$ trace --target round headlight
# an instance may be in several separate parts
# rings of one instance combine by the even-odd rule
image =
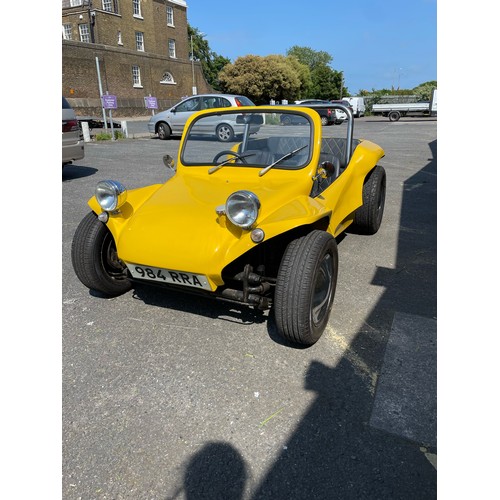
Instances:
[[[108,211],[113,211],[117,209],[125,203],[127,195],[126,188],[120,183],[117,181],[108,180],[104,181],[100,181],[97,185],[95,193],[96,199],[103,210]]]
[[[230,221],[234,224],[245,229],[250,228],[255,222],[257,218],[260,206],[260,202],[256,195],[249,191],[237,191],[229,196],[226,202],[226,214]]]

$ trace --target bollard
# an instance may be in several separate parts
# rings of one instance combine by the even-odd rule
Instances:
[[[82,122],[80,122],[82,129],[84,138],[84,142],[91,142],[91,139],[89,130],[89,126],[88,122],[84,121]]]
[[[125,138],[128,138],[128,134],[127,123],[126,121],[121,121],[121,130]]]

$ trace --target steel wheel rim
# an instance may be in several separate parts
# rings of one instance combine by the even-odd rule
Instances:
[[[318,325],[322,321],[329,310],[331,299],[333,286],[332,282],[333,276],[333,259],[331,253],[326,253],[318,270],[315,281],[312,299],[311,314],[312,320],[315,325]]]
[[[119,261],[115,244],[113,238],[108,234],[104,239],[102,247],[102,260],[103,268],[108,276],[112,279],[117,280],[122,280],[127,278],[125,270],[126,269],[120,261]]]

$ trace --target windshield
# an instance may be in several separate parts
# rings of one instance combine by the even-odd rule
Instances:
[[[310,162],[313,124],[303,112],[275,112],[269,111],[258,111],[214,114],[201,117],[192,123],[184,142],[181,158],[183,164],[189,166],[198,166],[202,165],[213,166],[209,174],[221,168],[248,166],[258,168],[260,173],[266,166],[277,169],[301,169]]]

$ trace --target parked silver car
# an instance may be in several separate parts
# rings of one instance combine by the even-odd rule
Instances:
[[[79,160],[84,158],[84,139],[83,134],[75,113],[66,99],[62,96],[62,164],[63,166],[74,161]]]
[[[255,105],[249,98],[240,95],[224,94],[203,94],[186,98],[169,109],[163,111],[153,115],[148,123],[148,129],[151,134],[157,134],[160,139],[168,139],[172,136],[180,136],[189,117],[196,112],[205,109],[250,106]],[[227,115],[223,117],[214,117],[213,122],[210,127],[199,131],[200,135],[210,135],[215,136],[220,142],[228,142],[233,140],[234,136],[243,134],[244,129],[244,125],[238,124],[233,120],[228,118],[236,115]],[[252,130],[253,134],[259,130]]]

